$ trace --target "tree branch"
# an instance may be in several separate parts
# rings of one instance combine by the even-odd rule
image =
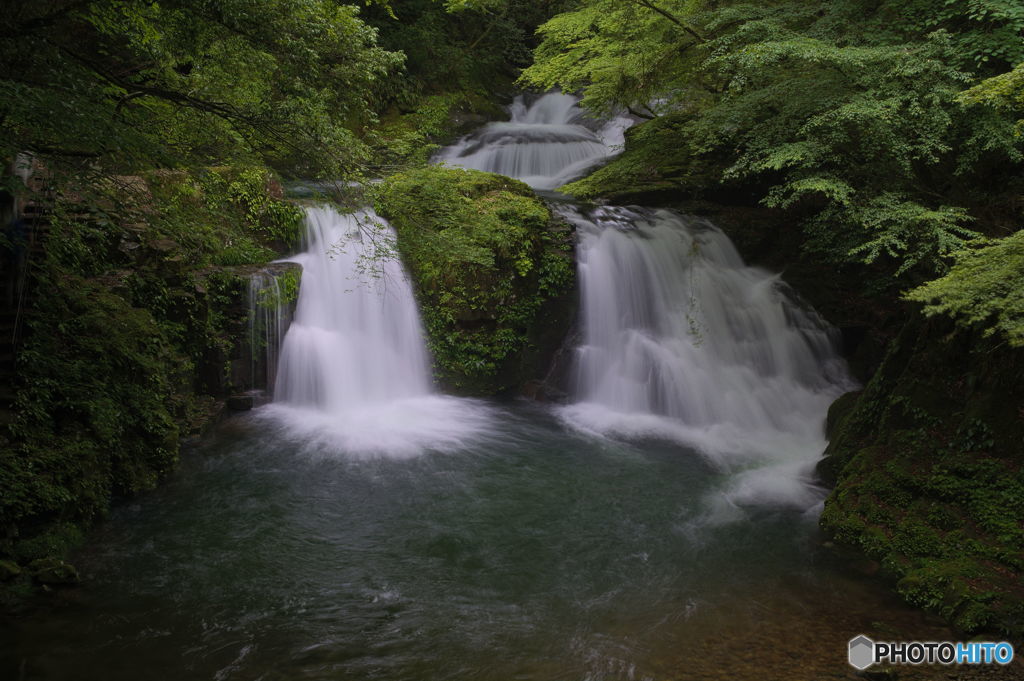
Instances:
[[[696,39],[700,43],[706,43],[707,39],[690,26],[668,11],[654,4],[653,0],[632,0],[634,3],[647,8],[661,15],[684,30]]]

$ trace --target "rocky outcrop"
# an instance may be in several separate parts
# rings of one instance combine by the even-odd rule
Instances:
[[[836,485],[826,502],[821,521],[823,529],[838,540],[855,547],[880,564],[882,574],[893,580],[898,591],[912,603],[937,611],[963,631],[991,630],[1024,635],[1024,393],[1024,353],[978,333],[955,329],[949,321],[914,316],[893,343],[883,363],[862,392],[842,396],[829,412],[833,438],[818,469],[824,479]]]
[[[532,379],[543,378],[574,317],[576,297],[573,228],[551,212],[526,184],[506,177],[477,171],[430,167],[390,177],[377,191],[377,212],[388,218],[398,234],[397,246],[412,276],[435,366],[436,379],[445,389],[459,394],[484,396],[516,391]]]
[[[36,560],[29,564],[28,570],[33,580],[39,584],[52,585],[72,585],[80,583],[81,579],[75,566],[55,558],[44,558]]]

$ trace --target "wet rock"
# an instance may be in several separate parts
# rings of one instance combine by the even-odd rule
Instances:
[[[18,565],[12,561],[0,560],[0,582],[10,581],[20,575],[22,571]]]
[[[858,573],[868,577],[872,577],[878,575],[881,569],[881,564],[877,561],[865,558],[860,560],[855,560],[851,565],[852,569]]]
[[[133,261],[137,261],[139,257],[140,244],[136,242],[127,240],[122,240],[118,246],[118,250]]]
[[[233,411],[247,411],[252,409],[254,405],[254,398],[250,395],[235,395],[229,397],[227,400],[227,407]]]
[[[533,401],[547,403],[564,403],[568,401],[568,395],[554,386],[545,381],[539,380],[532,380],[525,383],[521,388],[520,392],[523,397]]]
[[[67,585],[78,584],[81,580],[75,566],[54,558],[42,558],[29,563],[28,570],[35,582],[46,585]]]
[[[835,400],[830,406],[827,414],[826,423],[826,437],[831,438],[837,434],[838,430],[842,423],[856,407],[858,400],[863,392],[859,390],[845,393]]]

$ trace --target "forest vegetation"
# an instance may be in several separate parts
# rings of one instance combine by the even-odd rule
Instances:
[[[0,18],[7,39],[0,47],[0,156],[13,169],[2,176],[4,195],[38,206],[50,223],[45,254],[31,265],[33,301],[12,380],[16,390],[0,447],[0,557],[19,565],[63,556],[113,499],[153,486],[174,467],[180,442],[230,385],[223,365],[231,356],[242,267],[263,264],[297,239],[301,212],[283,196],[282,180],[331,181],[334,200],[352,206],[371,199],[395,223],[402,255],[421,282],[421,302],[442,378],[455,388],[466,374],[486,391],[514,389],[527,337],[506,331],[501,315],[529,317],[572,288],[565,243],[550,243],[548,210],[520,183],[425,166],[435,148],[477,123],[496,118],[517,88],[576,92],[594,117],[626,112],[636,119],[621,154],[563,190],[580,199],[682,206],[696,200],[755,209],[771,216],[772,238],[752,260],[772,261],[769,250],[826,267],[844,300],[872,310],[869,332],[891,343],[865,370],[866,389],[837,412],[824,476],[838,486],[826,506],[825,530],[876,559],[911,601],[940,611],[963,629],[1023,630],[1024,401],[1024,24],[1020,0],[548,0],[371,0],[10,0]],[[503,270],[531,271],[520,307],[501,310]],[[451,328],[477,311],[494,323],[489,335]],[[438,240],[438,220],[465,224],[456,246]],[[38,171],[27,184],[18,162]]]

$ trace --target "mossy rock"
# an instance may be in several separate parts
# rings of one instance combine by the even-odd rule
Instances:
[[[949,322],[913,317],[900,333],[879,370],[860,395],[834,406],[832,439],[818,471],[837,482],[820,518],[823,529],[836,539],[856,547],[881,564],[901,594],[913,603],[939,613],[962,631],[993,630],[1014,635],[1024,634],[1024,507],[1024,450],[1024,421],[1019,410],[1024,401],[1024,353],[969,331],[955,330]]]
[[[7,582],[21,575],[22,571],[18,565],[12,561],[0,560],[0,582]]]
[[[554,215],[526,184],[510,178],[478,171],[433,166],[392,176],[375,190],[375,208],[390,221],[398,234],[397,246],[411,274],[424,321],[438,381],[450,391],[468,395],[492,395],[515,390],[533,378],[540,377],[567,332],[575,304],[574,247],[572,229]]]
[[[727,165],[724,158],[714,159],[702,153],[689,131],[689,127],[693,120],[693,113],[676,111],[636,125],[626,131],[625,147],[623,152],[583,178],[565,186],[562,191],[579,198],[603,198],[619,203],[657,204],[669,196],[676,201],[682,193],[690,197],[704,195],[719,188],[723,183],[722,175]],[[734,186],[730,199],[736,200]]]
[[[55,558],[42,558],[34,561],[28,565],[28,571],[34,581],[40,584],[51,585],[72,585],[80,583],[81,579],[75,566]]]
[[[843,422],[852,412],[856,406],[861,393],[859,390],[845,393],[839,397],[831,404],[827,413],[826,422],[826,436],[830,438],[834,437],[837,433]]]

